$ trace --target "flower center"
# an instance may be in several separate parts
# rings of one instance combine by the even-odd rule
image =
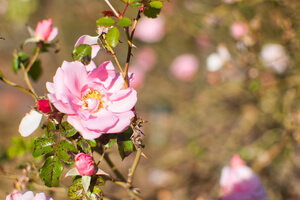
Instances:
[[[95,112],[99,110],[99,109],[103,107],[104,101],[102,100],[102,96],[99,91],[98,91],[91,89],[90,89],[88,93],[80,100],[84,101],[82,108],[89,110],[89,112]]]

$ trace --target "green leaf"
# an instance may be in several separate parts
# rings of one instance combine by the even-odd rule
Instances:
[[[95,185],[100,186],[104,185],[105,183],[106,182],[102,179],[104,178],[98,177]]]
[[[60,132],[60,134],[64,137],[70,137],[74,136],[77,132],[77,130],[70,124],[66,121],[62,123],[59,128]]]
[[[55,156],[51,156],[47,158],[44,164],[40,170],[40,176],[42,180],[47,187],[54,187],[59,185],[61,174],[63,170],[63,166],[59,159]]]
[[[91,147],[89,143],[84,139],[82,138],[81,137],[77,143],[86,154],[90,153],[91,151]]]
[[[73,144],[73,143],[67,140],[61,140],[57,146],[56,145],[55,151],[59,159],[60,159],[64,162],[68,164],[73,164],[75,161],[75,156],[78,151]]]
[[[126,157],[130,155],[134,150],[135,152],[135,147],[131,139],[130,139],[133,132],[131,128],[127,128],[129,129],[122,133],[120,133],[118,134],[118,138],[117,140],[119,153],[122,159],[122,160]]]
[[[94,186],[91,193],[90,190],[87,194],[88,197],[92,200],[102,200],[103,198],[103,193],[101,189],[99,187],[95,186],[95,188]]]
[[[107,34],[107,40],[108,44],[112,47],[116,47],[117,43],[118,45],[120,34],[119,29],[116,27],[114,27],[110,29]]]
[[[45,135],[48,137],[53,137],[55,134],[57,130],[56,129],[55,123],[54,125],[49,119],[48,121],[45,128]]]
[[[91,147],[96,147],[97,145],[97,144],[96,140],[86,140],[89,144]]]
[[[151,7],[146,7],[144,11],[144,15],[148,17],[149,18],[157,18],[160,12],[160,9]]]
[[[158,1],[151,1],[150,4],[150,6],[154,8],[161,9],[163,5],[162,2]]]
[[[19,137],[16,137],[12,138],[11,142],[12,144],[7,148],[6,153],[7,157],[10,159],[14,158],[14,157],[23,155],[23,154],[26,150],[26,144],[24,139]]]
[[[102,26],[109,27],[115,24],[115,21],[111,18],[107,16],[100,18],[96,21],[96,23],[97,25]]]
[[[28,66],[29,60],[29,56],[26,54],[22,52],[18,52],[16,56],[14,57],[13,62],[13,66],[12,66],[14,74],[15,72],[16,74],[18,70],[21,69],[21,63],[23,64],[26,69],[27,64]]]
[[[71,199],[83,199],[83,187],[81,182],[81,178],[79,178],[75,180],[73,184],[69,187],[68,193],[68,197]]]
[[[138,2],[130,4],[130,6],[134,7],[138,7],[142,6],[142,3]]]
[[[122,0],[124,3],[129,4],[137,3],[139,0]]]
[[[38,137],[34,142],[34,148],[32,154],[35,157],[41,156],[51,152],[53,151],[53,147],[55,143],[55,142],[52,138],[42,137]]]
[[[130,19],[126,17],[121,18],[118,22],[117,25],[124,27],[127,27],[132,25],[132,23]]]
[[[103,145],[108,149],[109,148],[115,144],[117,140],[118,134],[104,134],[99,138],[99,142]]]
[[[36,60],[31,67],[28,73],[28,74],[32,79],[33,81],[37,81],[40,77],[42,75],[42,71],[41,62],[40,60]]]
[[[81,44],[77,46],[76,46],[73,51],[72,54],[73,59],[81,62],[85,65],[88,65],[90,63],[91,59],[91,53],[92,49],[90,45],[85,44]]]

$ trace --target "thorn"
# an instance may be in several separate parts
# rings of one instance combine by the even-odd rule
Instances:
[[[146,159],[148,159],[148,158],[142,151],[141,155]]]

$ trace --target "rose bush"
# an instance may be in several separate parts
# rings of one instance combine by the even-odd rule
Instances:
[[[47,81],[47,88],[49,92],[48,97],[57,110],[68,115],[67,120],[86,139],[94,139],[99,137],[105,133],[118,133],[127,129],[131,122],[131,120],[134,116],[132,109],[135,105],[137,101],[137,92],[132,88],[125,88],[123,78],[121,74],[115,72],[114,67],[111,62],[105,62],[98,67],[90,71],[80,62],[67,62],[65,61],[57,71],[53,79],[53,83]]]
[[[246,166],[244,161],[237,155],[234,155],[231,161],[230,166],[226,166],[222,169],[220,181],[220,184],[222,188],[223,195],[219,200],[266,200],[267,198],[263,187],[259,178],[252,170],[252,169]]]
[[[95,164],[91,156],[87,154],[82,153],[78,153],[75,157],[75,166],[80,175],[90,176],[95,174],[96,173],[96,169]]]

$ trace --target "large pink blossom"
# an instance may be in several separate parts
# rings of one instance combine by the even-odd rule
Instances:
[[[48,97],[57,110],[68,115],[67,121],[77,129],[85,139],[95,139],[106,133],[118,133],[126,130],[134,116],[132,109],[135,105],[137,100],[137,92],[132,88],[125,89],[123,78],[120,73],[115,73],[114,67],[111,62],[105,62],[91,71],[88,71],[82,63],[77,61],[73,62],[67,62],[65,61],[57,71],[53,79],[53,83],[47,82],[47,88],[49,92]]]
[[[259,178],[252,170],[252,169],[246,166],[245,163],[238,155],[234,155],[231,161],[230,166],[226,166],[222,169],[220,181],[221,188],[222,186],[223,195],[219,200],[266,200],[267,197],[261,182]]]
[[[34,38],[36,41],[40,41],[49,42],[51,41],[57,36],[58,32],[58,28],[54,27],[53,27],[52,23],[52,19],[51,18],[47,20],[43,20],[42,22],[38,22],[37,26],[34,33]]]
[[[51,198],[45,195],[45,193],[37,193],[34,197],[34,193],[32,191],[28,191],[23,194],[19,193],[20,192],[15,192],[10,194],[6,196],[6,200],[53,200],[53,198]]]

